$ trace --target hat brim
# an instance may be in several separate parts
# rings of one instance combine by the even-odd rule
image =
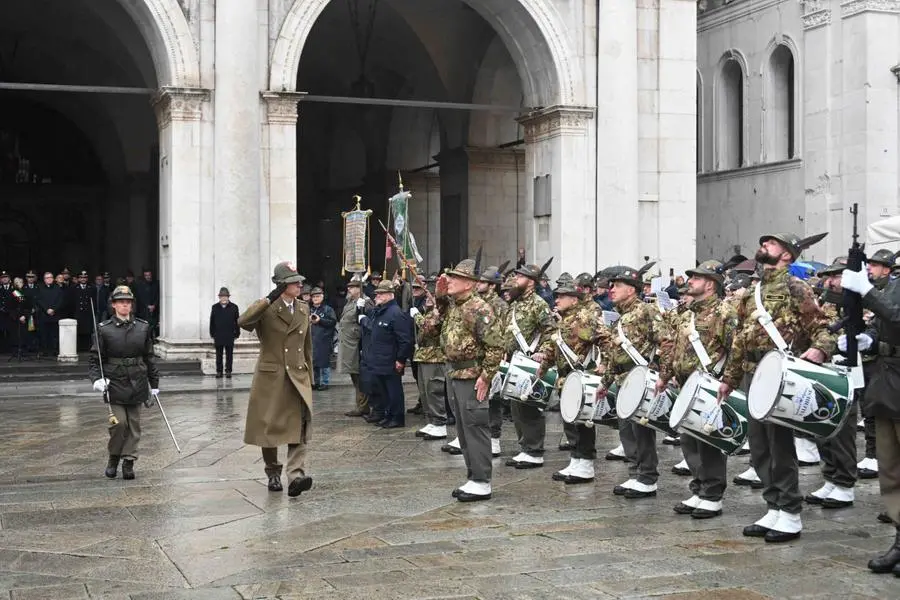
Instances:
[[[538,275],[520,268],[513,271],[514,275],[520,275],[537,282],[544,275]]]
[[[302,275],[296,274],[295,275],[291,275],[281,280],[276,282],[277,283],[282,284],[301,283],[306,280]]]
[[[445,272],[449,276],[461,278],[477,282],[481,280],[481,277],[476,275],[463,272],[455,270],[449,270]]]
[[[567,296],[571,297],[580,298],[582,294],[576,290],[568,290],[562,291],[558,290],[554,290],[553,293],[554,296]]]

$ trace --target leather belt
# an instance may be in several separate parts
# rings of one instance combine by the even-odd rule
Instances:
[[[893,346],[889,344],[883,342],[879,342],[877,346],[877,353],[879,356],[890,357],[896,357],[900,356],[900,346]]]
[[[472,368],[478,366],[478,361],[474,360],[463,361],[461,362],[448,362],[446,363],[451,371],[457,371]]]
[[[125,358],[117,357],[112,357],[108,359],[108,363],[113,365],[132,366],[139,366],[143,364],[143,359],[140,357]]]

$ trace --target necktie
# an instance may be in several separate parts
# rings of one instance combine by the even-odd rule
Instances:
[[[292,302],[289,306],[290,313],[293,315],[294,311],[294,306]]]

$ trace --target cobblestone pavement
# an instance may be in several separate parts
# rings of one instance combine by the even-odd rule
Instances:
[[[562,429],[557,412],[549,415],[547,464],[541,469],[517,472],[496,458],[493,501],[460,505],[449,494],[465,478],[463,459],[440,452],[441,442],[426,442],[413,437],[422,417],[410,417],[408,429],[383,431],[341,414],[351,406],[349,387],[336,387],[318,395],[309,463],[315,487],[295,500],[266,490],[258,449],[241,444],[247,391],[225,387],[215,391],[162,395],[184,453],[177,455],[158,413],[145,414],[143,447],[135,481],[105,480],[105,412],[98,398],[5,398],[0,405],[0,598],[66,600],[71,598],[196,599],[281,598],[466,598],[499,599],[652,597],[681,599],[840,598],[900,598],[900,578],[869,574],[865,561],[888,547],[893,529],[874,520],[879,508],[876,481],[860,482],[855,507],[838,511],[804,510],[804,536],[792,544],[775,546],[741,536],[741,528],[764,513],[759,492],[732,486],[727,491],[723,517],[701,522],[673,514],[671,507],[686,496],[686,479],[667,472],[681,457],[678,449],[660,445],[662,479],[658,498],[633,501],[611,495],[611,487],[627,478],[624,464],[598,460],[598,477],[593,485],[568,486],[550,480],[551,473],[567,464],[567,455],[555,449]],[[800,484],[806,493],[820,484],[818,468],[804,468]],[[602,454],[617,443],[615,431],[600,427],[598,446]],[[516,434],[504,423],[503,454],[513,454]],[[746,468],[746,458],[730,459],[729,478]],[[407,387],[410,406],[416,394]]]

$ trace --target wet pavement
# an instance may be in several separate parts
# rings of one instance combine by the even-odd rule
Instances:
[[[555,448],[562,430],[558,412],[550,415],[545,467],[519,472],[495,460],[493,501],[461,505],[449,493],[465,479],[463,459],[440,452],[441,442],[426,442],[413,437],[422,417],[409,417],[407,429],[379,430],[342,414],[351,407],[350,388],[341,385],[317,396],[309,459],[314,488],[295,500],[266,490],[258,449],[241,443],[249,377],[226,382],[196,378],[197,391],[161,395],[184,454],[177,454],[157,411],[144,414],[142,450],[135,481],[105,479],[106,413],[97,395],[41,397],[0,395],[0,599],[129,598],[147,600],[285,598],[465,598],[500,599],[652,597],[656,598],[752,600],[764,598],[900,598],[900,578],[869,574],[865,561],[888,547],[894,529],[875,521],[879,510],[877,481],[860,482],[854,507],[836,511],[804,509],[804,536],[781,547],[741,537],[741,528],[765,512],[759,492],[732,486],[727,490],[724,516],[702,522],[674,514],[671,507],[687,496],[686,479],[668,472],[681,458],[679,449],[660,445],[662,475],[657,499],[629,500],[611,495],[612,486],[627,479],[625,464],[600,460],[595,484],[570,486],[549,479],[569,458]],[[807,493],[820,485],[819,469],[803,468],[800,487]],[[615,431],[601,426],[597,440],[601,454],[618,443]],[[503,454],[514,454],[516,437],[511,423],[504,423]],[[729,479],[746,468],[746,457],[729,460]],[[408,385],[408,406],[416,396]]]

